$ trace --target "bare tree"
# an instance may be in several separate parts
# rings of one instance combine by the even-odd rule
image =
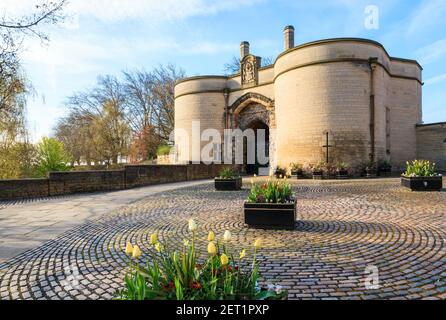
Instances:
[[[55,24],[63,21],[65,17],[62,10],[68,1],[64,0],[52,1],[42,0],[40,3],[34,6],[34,11],[31,13],[15,19],[8,18],[4,16],[0,18],[0,28],[7,32],[18,32],[35,35],[44,40],[48,40],[48,36],[39,27],[46,24]]]
[[[174,87],[177,80],[185,76],[185,72],[172,65],[156,67],[151,73],[144,70],[137,70],[130,72],[123,72],[124,80],[123,84],[125,89],[126,97],[125,103],[126,107],[126,117],[132,129],[134,140],[132,144],[132,153],[134,159],[147,159],[156,155],[156,150],[159,145],[168,141],[169,136],[174,126]]]
[[[55,129],[56,135],[61,139],[78,162],[82,159],[93,159],[97,161],[116,161],[116,154],[125,155],[130,154],[131,160],[135,162],[143,161],[156,156],[156,151],[158,146],[167,142],[170,134],[174,127],[174,87],[177,80],[184,77],[185,73],[172,65],[158,67],[150,72],[143,70],[138,70],[123,72],[123,80],[119,79],[113,76],[106,76],[98,77],[98,84],[93,88],[83,92],[79,92],[68,98],[67,105],[71,113],[65,118],[61,119]],[[72,132],[88,132],[85,137],[88,141],[82,139],[84,146],[78,144],[79,140],[71,138]]]
[[[85,159],[89,164],[91,160],[98,162],[116,163],[119,156],[127,156],[130,137],[130,131],[125,112],[125,94],[122,85],[115,76],[99,76],[97,85],[91,89],[84,92],[79,92],[68,98],[67,105],[70,111],[69,115],[58,123],[55,130],[59,138],[63,139],[66,144],[68,149],[76,160]],[[73,131],[80,131],[83,135],[83,143],[79,145],[67,136]]]
[[[68,0],[59,0],[55,1],[41,0],[39,4],[35,5],[31,13],[23,16],[14,18],[4,16],[0,16],[0,77],[5,73],[10,73],[17,70],[18,62],[18,58],[17,54],[21,46],[24,36],[36,36],[40,39],[45,42],[49,40],[48,35],[40,28],[46,25],[55,24],[63,21],[65,17],[63,13],[63,9]]]
[[[240,72],[240,68],[241,60],[235,56],[233,56],[230,62],[224,64],[223,72],[227,75],[231,75]],[[273,64],[275,60],[271,57],[265,57],[267,58],[262,58],[261,64],[262,68]]]
[[[29,140],[26,124],[26,101],[32,90],[32,86],[21,71],[19,55],[23,39],[27,36],[36,36],[42,41],[48,41],[48,37],[41,27],[45,25],[61,22],[64,18],[62,10],[68,0],[56,0],[52,1],[42,0],[35,6],[30,6],[30,14],[19,17],[8,17],[0,12],[0,169],[0,178],[9,178],[28,177],[32,175],[34,149]]]

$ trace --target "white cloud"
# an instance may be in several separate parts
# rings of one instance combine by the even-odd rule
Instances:
[[[437,76],[429,79],[425,81],[425,85],[431,85],[441,83],[446,81],[446,74],[442,74],[442,75]]]
[[[419,59],[423,64],[427,64],[432,63],[436,61],[440,58],[446,54],[446,37],[445,39],[439,40],[429,45],[424,47],[417,50],[416,54],[420,57]]]
[[[36,39],[31,40],[26,44],[27,49],[23,54],[24,61],[28,63],[41,63],[53,68],[56,67],[63,67],[65,73],[83,73],[91,71],[95,68],[93,61],[96,59],[105,59],[111,55],[107,48],[94,43],[80,39],[76,39],[70,38],[66,39],[62,38],[55,38],[47,45],[42,45],[40,41]],[[93,63],[88,63],[89,60]]]
[[[159,21],[183,19],[195,16],[202,16],[215,14],[219,12],[233,10],[263,2],[265,0],[163,0],[93,0],[72,0],[67,5],[66,10],[69,14],[74,15],[93,17],[105,22],[118,21],[133,18],[145,18],[154,21]],[[0,4],[0,12],[8,15],[17,16],[28,13],[33,9],[35,5],[42,2],[42,0],[2,0]]]
[[[439,21],[443,21],[446,13],[446,2],[443,0],[425,0],[415,9],[414,14],[411,19],[409,25],[407,29],[407,34],[411,35],[434,25]]]

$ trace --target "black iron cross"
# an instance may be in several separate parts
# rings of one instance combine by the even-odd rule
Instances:
[[[329,132],[324,133],[326,134],[326,144],[322,146],[324,147],[322,148],[326,148],[326,163],[329,163],[329,148],[331,148],[334,146],[330,145],[329,144]]]

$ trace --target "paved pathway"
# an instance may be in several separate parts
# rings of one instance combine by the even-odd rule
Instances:
[[[102,193],[74,195],[26,200],[21,200],[6,202],[0,202],[0,263],[4,262],[26,250],[36,247],[47,241],[55,238],[64,232],[89,220],[111,212],[116,209],[151,195],[184,187],[199,185],[209,181],[201,181],[185,182],[144,187],[126,190]]]
[[[245,228],[241,207],[248,193],[246,189],[239,192],[215,192],[211,183],[173,190],[153,195],[120,207],[76,227],[37,248],[29,250],[0,266],[0,299],[110,299],[121,284],[127,260],[123,251],[127,240],[140,245],[144,252],[143,259],[148,258],[153,252],[149,244],[150,234],[157,230],[161,241],[172,247],[177,246],[183,238],[188,237],[187,220],[193,216],[199,224],[198,245],[205,248],[207,231],[213,230],[221,237],[225,229],[231,231],[236,249],[240,249],[259,237],[263,238],[263,246],[259,258],[263,275],[262,283],[280,284],[289,289],[290,299],[446,299],[446,192],[414,193],[401,188],[398,179],[334,181],[293,181],[293,187],[298,196],[298,219],[296,231],[268,231]],[[366,271],[377,267],[380,287],[372,290],[365,287]],[[59,209],[63,212],[63,200]]]

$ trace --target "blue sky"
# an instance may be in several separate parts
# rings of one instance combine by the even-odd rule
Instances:
[[[316,1],[278,0],[116,0],[71,0],[68,10],[70,17],[64,25],[48,29],[51,39],[50,45],[44,46],[35,39],[28,39],[25,44],[27,49],[22,56],[25,71],[33,83],[36,93],[28,103],[29,124],[33,140],[38,140],[41,136],[50,134],[58,118],[67,113],[64,104],[68,95],[94,85],[98,75],[103,74],[119,75],[120,71],[141,68],[149,69],[160,64],[172,63],[184,69],[188,75],[222,74],[223,64],[239,53],[239,43],[247,39],[251,44],[251,53],[265,57],[276,57],[283,49],[283,26],[293,24],[296,30],[296,44],[332,37],[360,37],[373,39],[381,42],[392,56],[416,59],[424,66],[423,76],[425,83],[423,94],[424,122],[446,121],[446,0],[386,0],[380,1],[328,0]],[[12,15],[25,12],[35,0],[1,0],[0,9]],[[380,11],[379,30],[369,30],[364,27],[365,9],[369,5],[377,5]]]

